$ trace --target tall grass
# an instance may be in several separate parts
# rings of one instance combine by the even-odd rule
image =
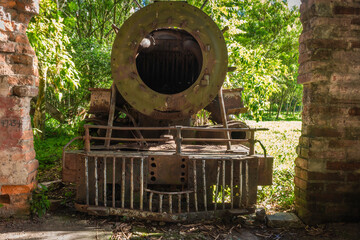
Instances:
[[[256,133],[255,137],[262,142],[265,146],[268,154],[274,157],[273,185],[269,186],[259,187],[258,196],[258,205],[262,206],[271,211],[284,210],[293,210],[294,194],[294,164],[296,156],[296,147],[298,144],[299,138],[301,134],[301,121],[272,121],[264,122],[246,121],[247,124],[252,127],[262,127],[269,128],[269,131],[261,132]],[[256,147],[256,151],[262,153],[262,148],[258,144]]]

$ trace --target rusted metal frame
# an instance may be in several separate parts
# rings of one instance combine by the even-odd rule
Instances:
[[[234,175],[234,160],[231,160],[230,163],[231,163],[230,170],[230,193],[231,209],[233,209],[234,205],[234,197],[233,199],[234,191],[233,181]]]
[[[169,201],[169,213],[172,214],[173,213],[172,200],[172,195],[168,195]]]
[[[104,184],[103,182],[104,188],[104,206],[107,207],[107,175],[106,171],[107,157],[104,157],[104,168],[103,172],[104,178]]]
[[[254,131],[250,131],[250,136],[249,141],[250,145],[249,150],[249,155],[254,155],[255,153],[255,133]]]
[[[85,126],[85,137],[84,141],[85,139],[84,148],[85,152],[90,152],[90,139],[89,128],[86,128]]]
[[[243,187],[243,161],[239,161],[239,208],[241,208],[242,203]]]
[[[143,200],[144,188],[144,158],[141,158],[140,161],[141,161],[140,164],[140,210],[143,210],[143,204],[144,198]]]
[[[65,169],[65,155],[67,147],[73,143],[75,141],[79,139],[84,139],[83,137],[79,136],[77,137],[76,137],[72,139],[64,146],[62,150],[63,150],[62,153],[62,169]]]
[[[222,208],[225,209],[225,186],[226,188],[225,181],[226,180],[225,176],[226,168],[225,170],[226,165],[226,161],[224,159],[222,162]]]
[[[111,127],[107,129],[106,134],[106,138],[104,145],[106,148],[110,146],[111,137],[112,133],[112,128],[114,119],[116,100],[116,88],[115,84],[112,84],[110,107],[109,111],[108,122],[108,126]]]
[[[181,144],[183,139],[182,138],[181,130],[181,126],[177,126],[176,129],[176,137],[175,141],[176,145],[176,152],[177,154],[181,154]]]
[[[155,193],[151,192],[150,191],[149,200],[149,211],[152,212],[152,206],[153,194]]]
[[[249,140],[245,139],[225,139],[209,138],[183,138],[182,141],[184,142],[188,142],[188,141],[192,142],[196,141],[201,142],[201,141],[212,142],[249,142]]]
[[[245,162],[246,169],[245,173],[245,177],[246,193],[246,207],[250,206],[249,205],[249,163],[247,159]]]
[[[202,160],[202,167],[203,187],[203,191],[204,205],[205,211],[208,211],[207,206],[207,195],[206,178],[206,173],[205,169],[206,165],[206,161],[204,160]]]
[[[105,207],[97,206],[99,207],[85,205],[75,204],[75,208],[79,211],[84,212],[91,212],[92,214],[96,214],[104,216],[112,215],[115,216],[126,216],[131,218],[133,217],[150,220],[170,222],[178,222],[191,221],[201,219],[205,219],[210,220],[208,219],[218,218],[225,215],[227,212],[227,210],[223,210],[203,212],[192,213],[190,214],[186,213],[174,214],[154,212],[137,210],[138,209],[128,209]]]
[[[133,158],[130,159],[131,164],[130,171],[130,208],[133,209],[134,199],[134,171]]]
[[[115,200],[116,196],[115,192],[116,190],[116,184],[115,186],[116,178],[116,157],[113,157],[113,172],[112,187],[112,207],[115,208],[116,198]]]
[[[224,101],[223,96],[223,92],[222,87],[221,87],[218,94],[219,101],[221,114],[222,120],[222,121],[224,128],[228,129],[227,118],[227,116]],[[231,138],[230,135],[228,131],[225,131],[225,138],[228,140],[232,139]],[[227,149],[230,150],[231,150],[231,143],[230,141],[227,141]]]
[[[186,193],[186,197],[187,211],[189,214],[190,210],[190,197],[189,193]]]
[[[176,195],[178,196],[178,213],[181,213],[181,194]]]
[[[197,191],[197,176],[196,165],[196,161],[194,158],[193,163],[193,167],[194,183],[194,199],[195,211],[198,212],[198,206]]]
[[[165,192],[157,191],[149,189],[145,189],[146,192],[155,193],[153,194],[169,195],[174,195],[185,194],[189,194],[195,192],[193,191],[189,191],[173,192]]]
[[[133,0],[133,3],[134,1],[141,10],[142,7],[137,0]]]
[[[98,184],[98,172],[97,161],[98,157],[95,157],[94,160],[94,172],[95,176],[94,174],[95,184],[95,205],[98,206],[98,197],[99,193]]]
[[[87,156],[85,156],[85,177],[86,193],[86,204],[89,205],[89,166],[88,168],[89,160],[88,162],[89,157]]]
[[[219,191],[219,187],[220,173],[221,165],[221,161],[218,161],[217,172],[216,179],[215,194],[215,202],[214,209],[216,212],[217,208],[217,200]]]
[[[138,142],[145,141],[153,141],[160,142],[160,141],[164,142],[169,141],[169,139],[157,138],[148,138],[144,139],[138,138],[114,138],[98,137],[90,137],[90,139],[99,140],[105,140],[110,139],[116,141],[134,141]]]
[[[122,159],[122,174],[121,181],[122,179],[121,188],[121,207],[124,208],[125,206],[125,173],[126,161],[124,156]]]
[[[159,194],[159,212],[162,213],[163,211],[163,207],[162,209],[163,205],[163,195],[161,194]]]
[[[192,130],[197,131],[202,131],[219,132],[223,132],[227,131],[232,132],[239,132],[260,131],[266,131],[270,129],[266,128],[213,128],[199,127],[195,127],[181,126],[182,131],[188,131]],[[176,130],[176,126],[168,127],[118,127],[114,126],[112,127],[101,125],[84,125],[84,128],[95,129],[106,129],[111,128],[114,130],[147,130],[151,131],[156,130]]]

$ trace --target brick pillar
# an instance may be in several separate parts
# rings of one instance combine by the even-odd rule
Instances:
[[[38,13],[38,0],[0,0],[0,203],[4,206],[0,208],[0,216],[23,215],[29,213],[29,205],[28,201],[31,196],[31,192],[36,184],[36,176],[38,163],[35,157],[35,153],[33,145],[33,137],[29,113],[30,107],[30,99],[37,95],[38,74],[37,65],[37,60],[34,52],[30,45],[26,34],[26,30],[29,22],[33,15]]]
[[[360,0],[302,0],[301,11],[301,20],[303,24],[303,32],[300,38],[300,65],[298,82],[304,85],[302,134],[299,145],[295,171],[295,204],[297,213],[305,222],[310,224],[334,221],[351,221],[360,219]]]

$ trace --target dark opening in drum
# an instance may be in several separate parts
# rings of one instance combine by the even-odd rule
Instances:
[[[143,82],[150,88],[158,93],[167,94],[174,94],[182,92],[192,86],[198,78],[202,67],[203,61],[201,48],[193,36],[184,30],[174,29],[160,29],[152,32],[141,41],[136,58],[136,64],[138,72]]]

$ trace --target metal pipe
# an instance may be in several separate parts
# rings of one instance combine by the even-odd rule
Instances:
[[[130,175],[131,173],[130,178],[130,208],[133,209],[134,193],[134,173],[133,162],[133,158],[131,158],[131,166]]]
[[[221,87],[218,94],[220,108],[222,120],[223,126],[224,127],[227,129],[228,129],[227,116],[224,101],[223,96],[223,92],[222,87]],[[226,131],[225,134],[225,138],[229,140],[231,139],[230,135],[228,131]],[[229,141],[227,141],[227,149],[230,150],[231,150],[231,142]]]
[[[250,137],[249,141],[250,145],[249,150],[249,155],[254,155],[255,153],[255,149],[254,145],[255,145],[254,135],[255,135],[253,131],[250,132]]]
[[[216,182],[215,197],[215,204],[214,209],[216,212],[217,208],[217,200],[218,196],[219,184],[220,173],[221,163],[222,162],[218,161],[217,172]]]
[[[141,158],[140,169],[140,210],[143,210],[143,201],[144,185],[144,158]]]
[[[112,207],[115,208],[115,200],[116,202],[115,196],[116,196],[115,194],[116,188],[115,189],[116,184],[115,186],[116,176],[115,178],[116,174],[116,161],[115,159],[117,158],[113,157],[113,179],[112,183],[113,181],[112,188]]]
[[[233,193],[234,195],[233,186],[234,170],[234,162],[235,161],[231,160],[230,179],[230,195],[231,205],[231,209],[233,209]]]
[[[215,142],[249,142],[249,140],[247,139],[226,139],[210,138],[183,138],[182,141],[185,142],[191,141],[191,142],[195,141],[202,142],[200,141]]]
[[[181,194],[178,194],[178,213],[181,213]]]
[[[89,174],[88,170],[89,172],[88,163],[88,156],[85,156],[85,177],[86,193],[86,204],[89,205]]]
[[[176,137],[175,141],[176,145],[176,152],[177,154],[181,154],[181,148],[182,138],[181,131],[181,127],[177,126],[176,129],[177,134]]]
[[[225,186],[226,188],[225,183],[225,165],[226,163],[224,159],[222,162],[222,206],[224,210],[225,208]]]
[[[85,128],[85,140],[84,149],[86,153],[90,152],[91,148],[90,150],[90,139],[89,128],[88,128],[84,126]]]
[[[149,201],[149,211],[152,212],[152,208],[153,194],[154,193],[150,192]]]
[[[107,207],[107,178],[106,169],[107,159],[108,158],[104,157],[104,173],[103,171],[104,177],[104,206]]]
[[[172,195],[169,195],[169,212],[171,215],[173,211],[172,208]]]
[[[159,196],[159,212],[162,213],[163,211],[162,207],[163,203],[163,196],[161,193]]]
[[[206,171],[205,173],[206,161],[204,160],[202,160],[202,165],[203,181],[203,189],[204,205],[205,211],[207,211],[207,194],[206,179]]]
[[[94,163],[95,169],[94,167],[95,185],[95,205],[98,206],[98,189],[99,191],[98,186],[98,180],[97,165],[97,157],[95,157]]]
[[[122,158],[122,179],[121,194],[121,207],[124,208],[125,206],[125,166],[126,168],[125,162],[125,158]]]
[[[197,213],[198,209],[198,205],[197,192],[197,178],[196,165],[196,161],[194,158],[193,163],[193,167],[194,183],[194,196],[195,210]]]
[[[242,164],[243,166],[243,161],[239,161],[239,208],[241,208],[242,202],[243,186],[243,172],[242,174],[243,169]]]
[[[261,131],[266,131],[270,129],[266,128],[223,128],[203,127],[189,127],[181,126],[182,131],[187,130],[201,131],[220,132],[224,132],[228,131],[229,132],[242,132]],[[112,127],[101,125],[84,125],[84,128],[95,129],[106,129],[111,128],[114,130],[150,130],[148,131],[157,130],[176,130],[176,127],[125,127]]]
[[[149,189],[145,189],[146,192],[151,192],[155,194],[170,195],[175,195],[182,194],[193,193],[193,191],[189,191],[173,192],[167,192],[157,191]]]
[[[246,205],[248,208],[249,204],[249,161],[247,160],[245,161],[246,165],[245,179],[246,191]]]
[[[190,198],[189,193],[186,193],[186,198],[187,208],[187,212],[190,212]]]

